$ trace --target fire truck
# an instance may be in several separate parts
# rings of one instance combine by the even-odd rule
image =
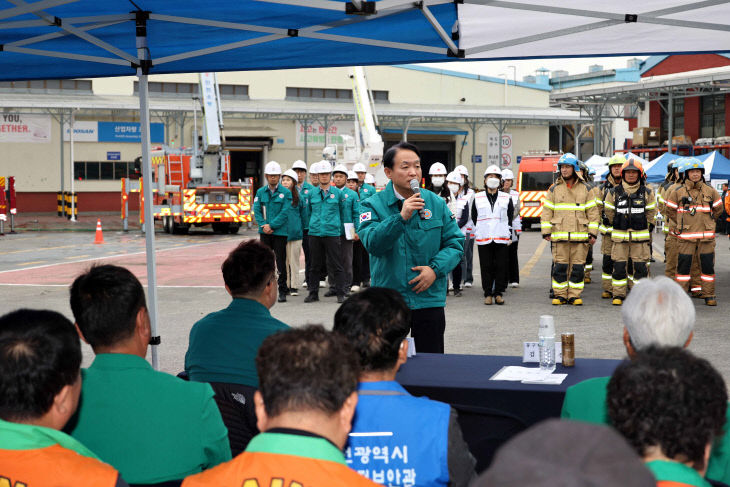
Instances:
[[[520,203],[520,214],[522,221],[523,229],[528,229],[532,223],[539,223],[545,197],[550,186],[554,183],[557,172],[557,162],[562,154],[555,152],[543,152],[538,154],[530,153],[522,157],[519,165],[517,186],[516,188],[519,193]]]
[[[165,233],[184,234],[193,226],[198,227],[211,225],[214,231],[224,233],[237,233],[242,225],[252,221],[253,182],[251,178],[244,181],[230,181],[230,153],[224,149],[223,120],[218,85],[215,73],[200,73],[200,88],[203,119],[202,148],[198,149],[197,118],[193,135],[194,145],[192,149],[174,149],[164,146],[153,149],[151,153],[153,196],[153,213],[155,220],[161,220]],[[130,193],[139,192],[140,202],[140,223],[142,223],[144,203],[142,186],[148,183],[141,178],[137,180],[122,180],[122,219],[127,217],[127,200]]]

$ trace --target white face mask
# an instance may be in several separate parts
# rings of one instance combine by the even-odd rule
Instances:
[[[445,181],[445,177],[443,176],[432,176],[431,180],[433,185],[436,187],[442,187]]]
[[[455,183],[449,183],[448,186],[449,189],[452,193],[457,194],[461,186]]]
[[[486,184],[489,189],[497,189],[500,185],[500,179],[496,178],[489,178],[486,180]]]

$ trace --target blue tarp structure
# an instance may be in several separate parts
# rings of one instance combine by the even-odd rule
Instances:
[[[645,166],[645,170],[648,182],[656,183],[664,180],[667,173],[667,165],[672,161],[680,156],[677,154],[667,152],[649,162],[650,168]]]
[[[730,160],[724,156],[716,150],[709,153],[696,157],[704,163],[705,167],[705,180],[718,179],[730,179]]]

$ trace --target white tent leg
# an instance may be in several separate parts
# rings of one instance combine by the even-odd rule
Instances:
[[[153,206],[153,187],[150,152],[150,125],[148,87],[148,78],[140,66],[137,70],[139,85],[140,115],[142,154],[142,167],[144,182],[143,188],[144,192],[144,225],[146,245],[148,296],[147,306],[151,325],[151,360],[153,369],[159,370],[158,347],[159,340],[158,329],[158,311],[156,277],[156,263]],[[137,37],[138,54],[141,60],[147,59],[146,31],[145,35]]]

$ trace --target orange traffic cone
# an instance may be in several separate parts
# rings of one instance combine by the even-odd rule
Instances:
[[[96,231],[94,244],[104,244],[101,222],[99,218],[97,221]]]

